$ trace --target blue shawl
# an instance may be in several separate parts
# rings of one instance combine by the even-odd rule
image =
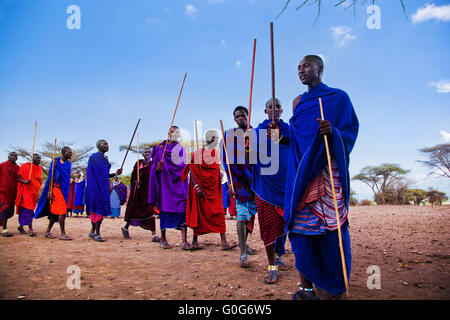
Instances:
[[[266,136],[267,142],[266,141],[267,150],[266,152],[260,149],[260,138],[259,134],[261,129],[268,129],[271,122],[272,121],[268,119],[263,122],[255,129],[258,148],[257,164],[252,166],[252,190],[264,201],[279,207],[284,207],[286,177],[289,153],[289,146],[287,145],[279,144],[275,145],[270,138]],[[278,170],[276,174],[270,175],[261,175],[261,168],[270,167],[273,163],[262,164],[259,157],[263,151],[267,156],[271,157],[273,148],[279,148],[279,159],[271,158],[271,161],[278,161]],[[289,125],[281,120],[279,120],[278,125],[280,129],[280,134],[285,137],[289,137]]]
[[[349,97],[344,91],[329,87],[321,83],[308,92],[303,94],[290,120],[290,147],[286,186],[284,215],[286,223],[286,232],[292,226],[297,206],[308,183],[317,176],[327,163],[324,139],[319,132],[319,125],[317,119],[321,117],[318,97],[321,97],[324,113],[324,119],[330,121],[332,128],[332,138],[328,139],[330,148],[331,157],[335,158],[337,163],[347,208],[350,195],[349,158],[357,137],[359,126],[358,120]]]
[[[37,219],[45,216],[49,216],[50,210],[50,204],[47,200],[47,196],[49,189],[51,177],[54,168],[53,180],[54,184],[59,184],[59,186],[66,202],[67,203],[69,197],[70,185],[71,165],[70,161],[66,161],[63,163],[60,162],[60,158],[55,158],[55,167],[52,160],[50,168],[48,178],[45,185],[38,202],[37,207],[35,213],[35,219]]]
[[[111,165],[105,156],[101,152],[96,152],[89,157],[88,163],[86,181],[87,179],[86,196],[86,212],[93,213],[100,215],[107,216],[111,215],[110,198],[110,192],[109,173]]]

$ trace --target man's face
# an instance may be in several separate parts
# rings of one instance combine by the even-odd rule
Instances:
[[[238,126],[242,128],[247,127],[247,115],[244,110],[236,110],[234,114],[234,119]]]
[[[81,172],[78,172],[77,177],[79,180],[81,176]]]
[[[180,130],[177,128],[171,128],[170,133],[169,131],[170,141],[174,142],[179,140],[180,136]]]
[[[98,145],[98,149],[99,151],[103,151],[105,153],[109,151],[109,145],[107,141],[103,140],[101,140]]]
[[[275,111],[275,120],[279,120],[283,111],[283,110],[278,100],[276,100]],[[271,120],[272,118],[273,111],[272,104],[272,99],[271,99],[266,103],[266,107],[265,112],[269,117]]]
[[[145,160],[146,161],[147,161],[151,153],[151,152],[150,148],[146,148],[144,151],[143,155]]]
[[[314,83],[318,81],[320,81],[321,74],[322,72],[322,68],[318,66],[315,62],[309,59],[306,58],[301,61],[300,62],[298,66],[298,75],[301,82],[305,85],[309,85]]]
[[[17,153],[15,152],[11,152],[8,156],[8,160],[12,163],[16,163],[16,162],[18,158]]]
[[[213,147],[217,146],[219,140],[218,136],[217,136],[213,134],[214,135],[209,136],[206,138],[206,142],[209,147]]]
[[[33,158],[33,164],[36,165],[40,165],[41,161],[41,156],[39,155],[34,155]]]
[[[70,148],[66,148],[62,154],[63,158],[67,160],[69,160],[72,158],[73,152],[72,154],[72,149]]]

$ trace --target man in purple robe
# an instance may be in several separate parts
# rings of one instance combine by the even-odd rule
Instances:
[[[169,140],[164,141],[153,149],[150,158],[149,195],[148,200],[149,204],[157,208],[160,212],[160,219],[161,239],[160,244],[161,248],[168,249],[173,248],[168,242],[166,236],[166,229],[173,228],[181,230],[182,241],[181,246],[183,250],[189,250],[193,248],[187,241],[186,214],[186,205],[188,182],[182,182],[182,173],[186,163],[186,156],[184,148],[178,142],[180,135],[180,131],[178,127],[172,126],[169,132]]]

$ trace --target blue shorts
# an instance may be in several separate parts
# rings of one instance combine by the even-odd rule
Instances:
[[[257,206],[256,201],[251,201],[241,202],[236,199],[236,201],[237,221],[250,221],[253,216],[256,215],[257,211]]]

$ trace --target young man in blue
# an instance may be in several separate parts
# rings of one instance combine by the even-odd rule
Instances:
[[[350,195],[349,174],[349,156],[355,143],[359,126],[358,120],[348,95],[342,90],[331,88],[324,84],[321,79],[324,67],[321,57],[311,55],[303,58],[298,67],[298,73],[301,83],[308,86],[308,91],[294,99],[293,115],[290,121],[290,145],[285,198],[285,220],[300,277],[301,286],[292,298],[296,300],[318,299],[312,285],[324,296],[337,296],[346,291],[344,280],[339,246],[336,216],[331,188],[331,178],[334,182],[342,235],[343,246],[348,278],[350,278],[351,258],[349,231],[347,216]],[[331,158],[332,176],[330,178],[324,142],[324,135],[328,137]],[[322,100],[325,120],[321,120],[319,96]]]

